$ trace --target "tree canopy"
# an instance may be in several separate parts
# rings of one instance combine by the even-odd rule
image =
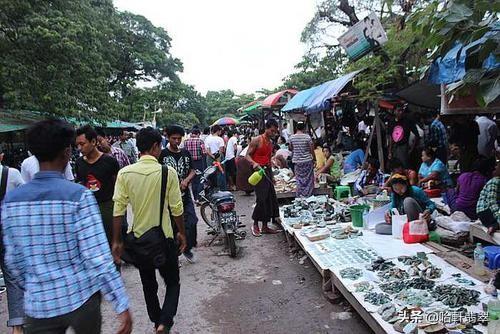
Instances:
[[[64,116],[77,116],[90,119],[107,119],[118,116],[124,101],[140,81],[178,81],[177,72],[182,71],[182,63],[170,54],[171,39],[165,30],[155,26],[142,16],[116,10],[111,0],[94,1],[90,0],[56,1],[0,0],[0,54],[0,107],[34,110]]]
[[[182,82],[178,76],[183,69],[183,63],[171,54],[171,38],[163,28],[155,26],[143,16],[115,10],[112,0],[33,1],[29,0],[0,0],[0,108],[32,110],[62,116],[101,121],[119,118],[128,121],[156,120],[160,126],[175,122],[187,127],[195,124],[208,125],[223,116],[237,116],[237,110],[247,104],[285,88],[306,89],[355,70],[364,70],[353,83],[359,98],[365,100],[398,90],[426,74],[430,63],[447,52],[457,43],[468,44],[484,37],[488,31],[497,31],[469,50],[466,66],[467,73],[463,80],[448,87],[449,94],[463,94],[476,93],[478,102],[485,107],[500,95],[499,70],[487,71],[482,68],[483,61],[492,55],[499,58],[498,14],[500,3],[489,0],[397,0],[320,0],[314,15],[304,29],[301,38],[308,50],[293,72],[284,78],[281,87],[267,87],[253,93],[239,95],[230,89],[207,92],[204,97],[193,87]],[[371,12],[377,13],[388,35],[388,42],[360,60],[351,62],[335,38]]]
[[[479,0],[474,1],[462,0],[455,0],[444,3],[434,0],[428,6],[420,8],[411,16],[409,22],[415,35],[422,39],[422,46],[430,51],[427,58],[431,61],[444,55],[459,42],[465,45],[475,42],[482,38],[486,40],[482,43],[478,43],[468,51],[466,62],[466,75],[462,80],[448,87],[448,94],[469,94],[475,92],[479,105],[486,106],[500,96],[500,73],[499,69],[488,71],[483,68],[483,62],[492,55],[498,60],[500,56],[500,25],[498,19],[498,13],[500,9],[499,1]],[[420,70],[423,76],[427,73],[429,66],[423,66]],[[489,37],[484,36],[489,33]]]

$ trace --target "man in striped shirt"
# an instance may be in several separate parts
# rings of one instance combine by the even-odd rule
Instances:
[[[8,272],[24,290],[24,306],[26,315],[25,328],[26,333],[64,333],[69,326],[78,334],[101,333],[101,317],[100,306],[101,294],[111,303],[119,316],[120,324],[118,334],[131,334],[132,322],[129,310],[129,301],[121,278],[114,265],[102,223],[99,208],[93,195],[89,190],[82,186],[65,180],[61,174],[71,157],[71,146],[75,137],[75,131],[68,123],[58,120],[48,120],[36,123],[28,130],[27,139],[29,149],[36,157],[40,164],[40,172],[36,174],[32,181],[8,193],[4,200],[1,215],[3,238],[5,249],[5,264]]]

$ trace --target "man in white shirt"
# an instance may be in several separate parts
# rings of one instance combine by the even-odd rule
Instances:
[[[206,157],[207,161],[207,166],[212,166],[213,162],[221,159],[215,159],[215,156],[218,152],[222,158],[223,157],[225,144],[223,139],[220,136],[222,129],[219,125],[214,125],[211,129],[211,134],[205,140]],[[224,174],[219,171],[217,173],[218,186],[220,190],[226,190],[226,183]]]
[[[478,139],[478,152],[479,154],[488,158],[494,156],[495,150],[495,141],[497,138],[498,131],[496,123],[487,116],[482,114],[475,119],[479,126],[480,132]]]
[[[236,164],[235,160],[236,154],[238,147],[238,132],[231,130],[228,134],[230,138],[227,143],[226,154],[226,162],[225,167],[226,173],[226,177],[229,184],[229,188],[232,192],[236,190]]]
[[[282,128],[281,134],[284,138],[286,143],[288,143],[289,142],[290,132],[287,127],[287,123],[284,123],[283,126],[283,130]]]
[[[207,165],[210,166],[216,160],[214,155],[218,153],[222,156],[224,152],[224,145],[225,145],[224,141],[220,136],[222,130],[220,126],[216,125],[211,128],[211,135],[207,136],[205,140],[205,145],[207,156]]]
[[[24,323],[24,292],[21,287],[14,283],[14,279],[7,270],[5,270],[3,255],[4,251],[3,246],[3,241],[0,237],[0,267],[3,272],[5,284],[7,291],[7,295],[8,317],[7,326],[12,328],[12,334],[19,334],[23,333],[22,327]],[[0,204],[6,193],[24,184],[24,182],[19,171],[14,168],[10,168],[1,165],[4,155],[0,147]]]
[[[21,165],[21,176],[25,183],[30,182],[34,177],[34,175],[40,171],[39,163],[36,157],[33,155],[24,160]],[[64,178],[69,181],[74,181],[74,177],[70,163],[68,163],[63,174]]]
[[[3,160],[5,154],[1,151],[1,147],[0,150],[0,184],[2,181],[2,169],[4,168],[8,168],[7,177],[6,192],[10,192],[9,191],[14,189],[25,183],[20,173],[17,169],[13,168],[3,167],[1,164]]]

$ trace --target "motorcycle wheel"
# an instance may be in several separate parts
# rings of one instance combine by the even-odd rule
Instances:
[[[236,241],[235,234],[233,233],[231,233],[226,235],[227,239],[229,252],[229,256],[232,258],[235,258],[237,254]]]
[[[210,228],[215,229],[215,225],[212,221],[212,210],[208,202],[204,202],[200,207],[200,213],[204,221]]]

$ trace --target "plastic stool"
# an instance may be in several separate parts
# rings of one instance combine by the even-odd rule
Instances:
[[[347,198],[351,196],[351,188],[348,186],[337,186],[335,189],[335,199],[340,200],[344,198]]]

